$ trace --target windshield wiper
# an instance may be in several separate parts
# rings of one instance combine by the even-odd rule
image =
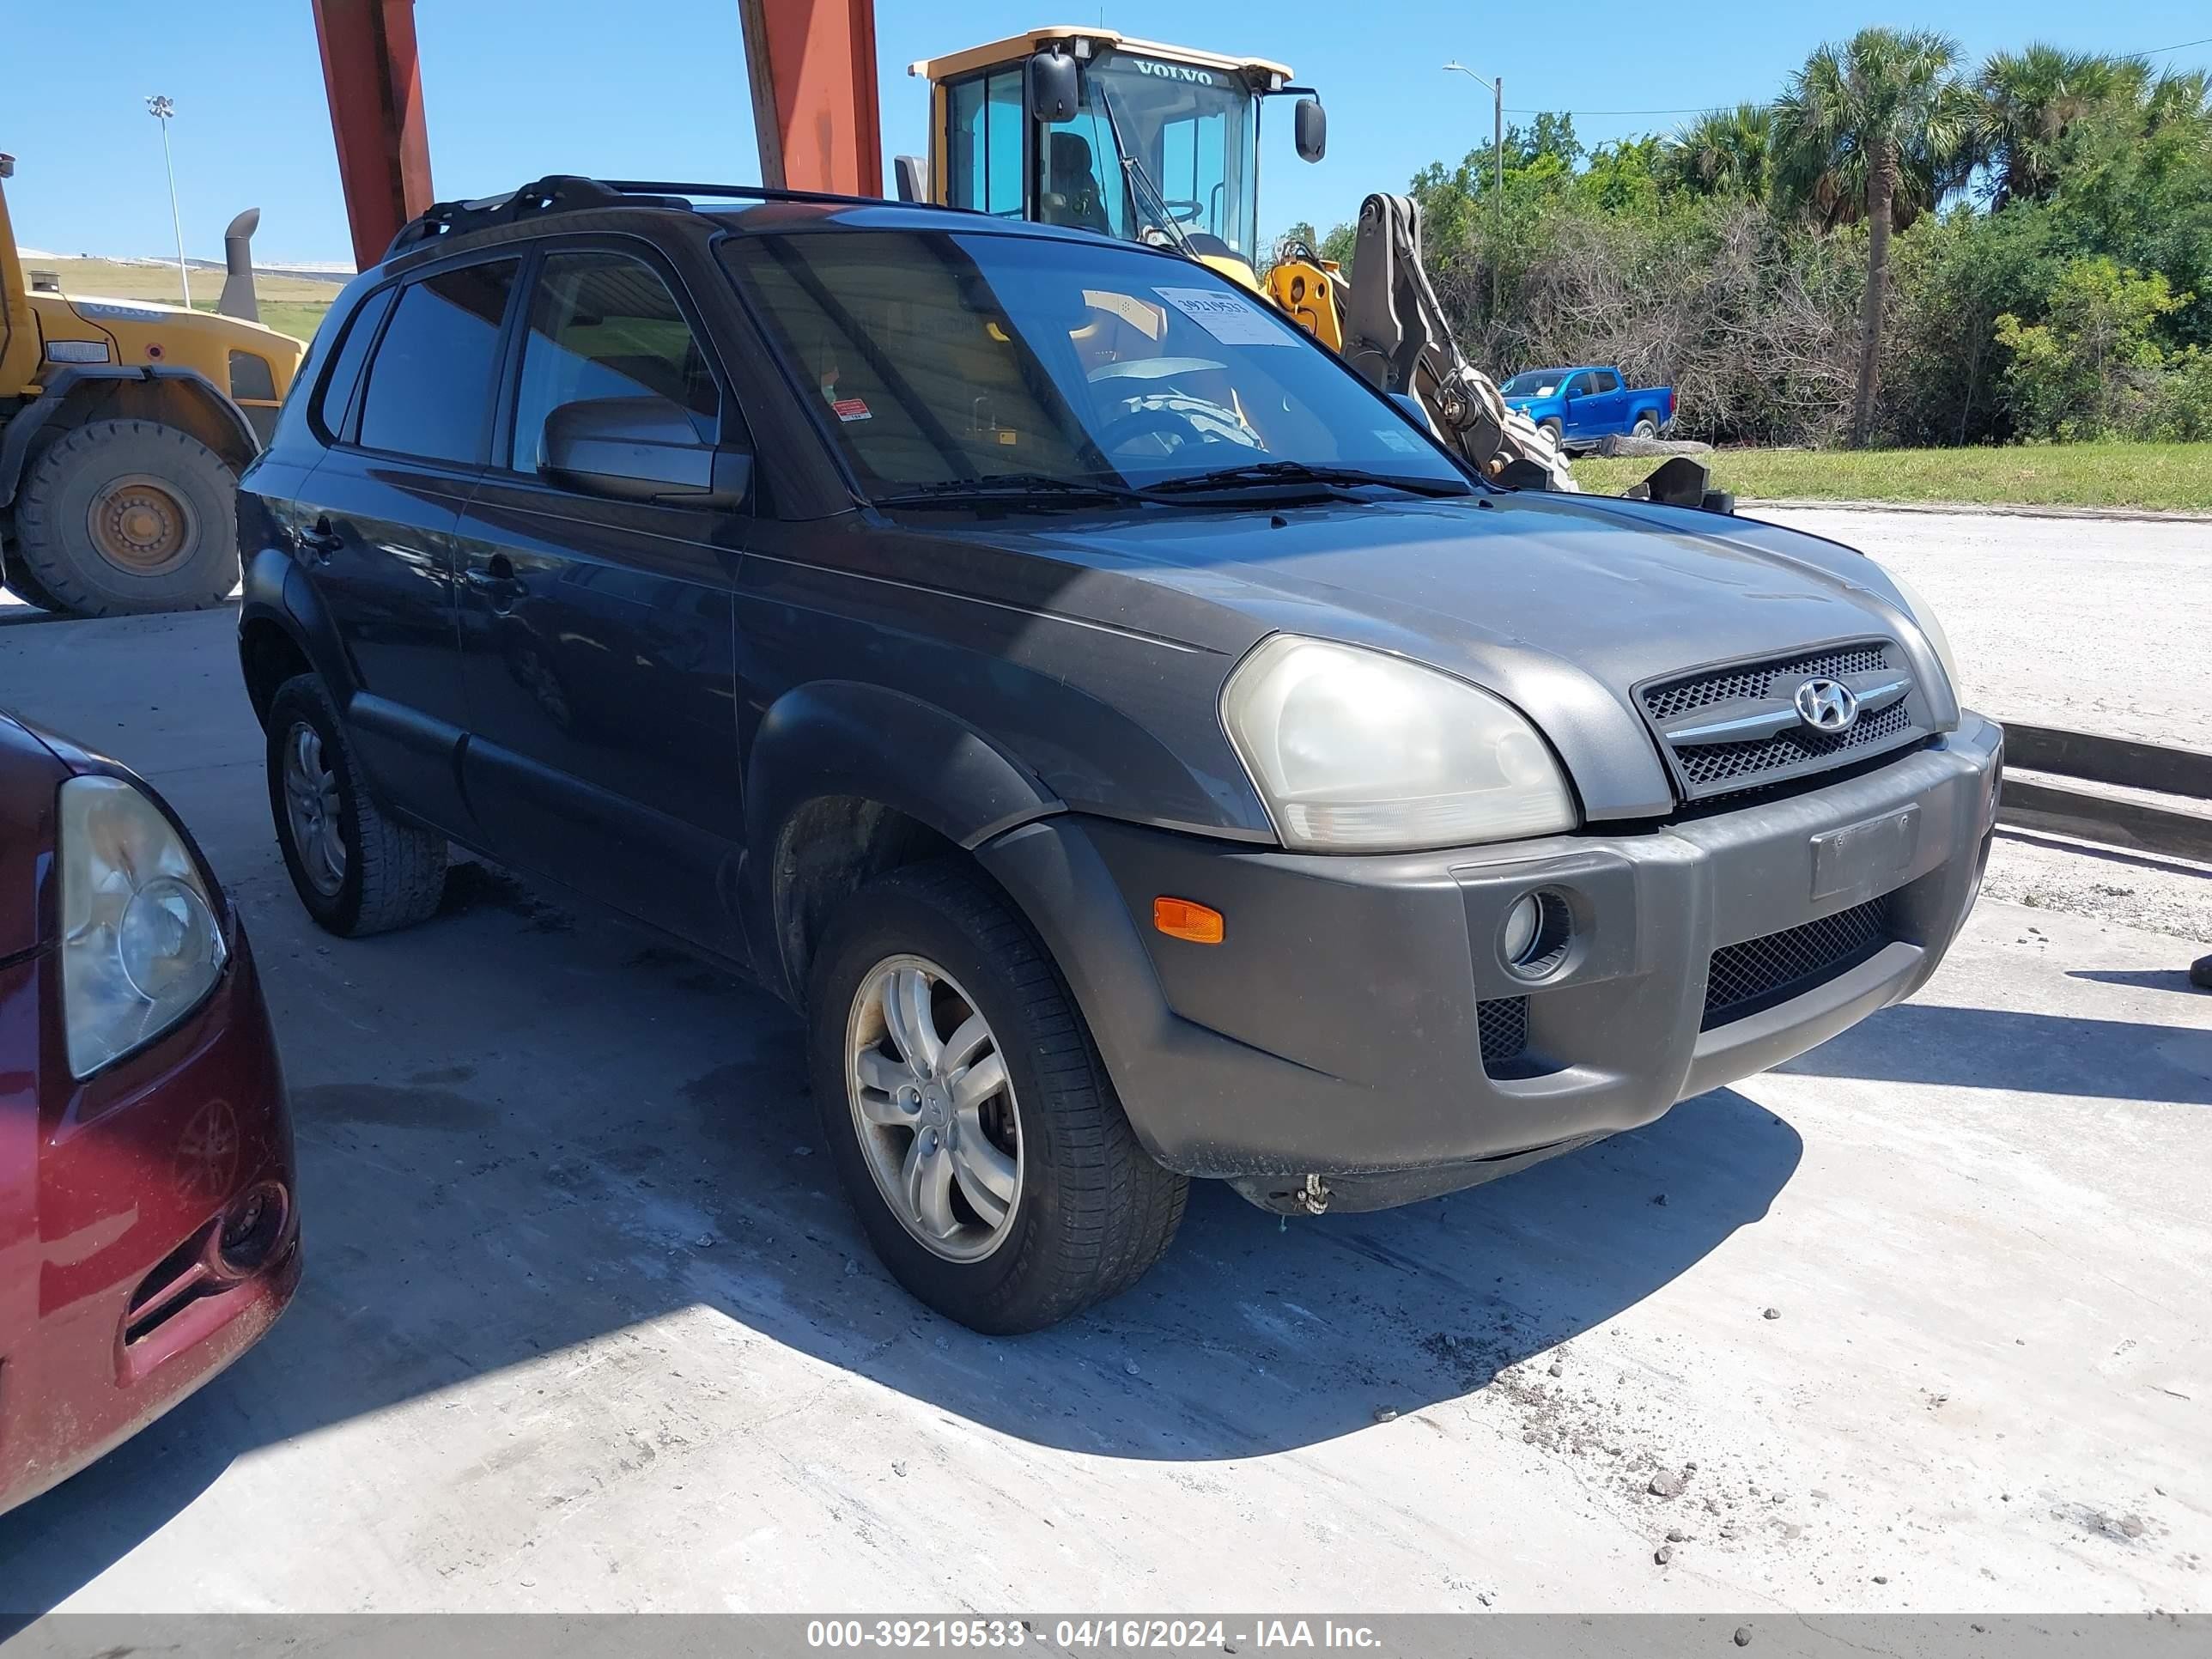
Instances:
[[[1312,484],[1340,487],[1375,486],[1390,488],[1428,496],[1457,496],[1474,493],[1470,486],[1456,480],[1405,477],[1336,465],[1316,465],[1292,460],[1279,460],[1230,467],[1151,483],[1146,489],[1153,495],[1231,489],[1243,485]]]
[[[897,493],[872,498],[877,506],[942,505],[969,501],[993,502],[1055,501],[1085,499],[1142,502],[1152,499],[1147,493],[1102,481],[1091,481],[1042,473],[1024,472],[933,481]]]

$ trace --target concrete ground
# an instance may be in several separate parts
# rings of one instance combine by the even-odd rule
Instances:
[[[306,923],[271,842],[256,731],[218,613],[0,629],[0,701],[138,766],[191,822],[252,930],[295,1097],[309,1273],[289,1317],[235,1369],[104,1463],[0,1522],[0,1608],[100,1610],[737,1609],[2205,1609],[2212,1536],[2212,999],[2186,988],[2183,941],[2103,920],[1989,901],[1924,993],[1783,1070],[1686,1103],[1650,1127],[1478,1191],[1396,1212],[1282,1224],[1203,1186],[1170,1259],[1117,1303],[1042,1337],[988,1341],[922,1311],[879,1271],[836,1188],[804,1085],[797,1024],[768,999],[491,869],[457,865],[442,916],[410,933],[344,944]]]

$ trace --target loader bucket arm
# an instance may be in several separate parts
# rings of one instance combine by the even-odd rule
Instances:
[[[1565,457],[1547,432],[1505,404],[1498,387],[1468,361],[1457,343],[1423,261],[1419,205],[1408,197],[1376,193],[1363,202],[1345,306],[1343,355],[1377,390],[1416,398],[1437,429],[1483,477],[1516,487],[1577,490]]]

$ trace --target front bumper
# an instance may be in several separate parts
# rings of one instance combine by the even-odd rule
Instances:
[[[1996,811],[2003,734],[1995,724],[1968,713],[1958,731],[1872,770],[1804,793],[1635,833],[1579,835],[1493,847],[1358,858],[1256,851],[1074,814],[1036,822],[989,844],[979,854],[1037,927],[1069,981],[1137,1133],[1168,1168],[1232,1180],[1255,1202],[1300,1208],[1316,1175],[1338,1208],[1378,1207],[1455,1189],[1656,1118],[1674,1103],[1794,1057],[1921,986],[1940,961],[1977,896]],[[1717,951],[1850,912],[1879,898],[1881,935],[1832,973],[1724,1024],[1707,1020],[1707,969]],[[1496,948],[1509,908],[1540,889],[1561,896],[1575,920],[1574,945],[1556,973],[1534,987],[1513,978]],[[1220,945],[1182,943],[1139,924],[1161,895],[1201,901],[1228,918]],[[1480,1006],[1525,998],[1527,1054],[1515,1065],[1484,1062]]]
[[[27,1501],[112,1449],[222,1371],[270,1328],[289,1301],[301,1275],[294,1153],[284,1079],[244,928],[232,921],[229,966],[198,1010],[155,1042],[80,1084],[69,1074],[62,1047],[57,961],[51,951],[0,971],[0,1054],[37,1057],[15,1073],[0,1070],[0,1511]],[[251,1271],[204,1271],[231,1204],[257,1189],[283,1195],[265,1252]]]

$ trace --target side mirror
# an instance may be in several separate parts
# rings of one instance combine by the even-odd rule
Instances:
[[[916,204],[927,202],[927,197],[924,158],[916,155],[901,155],[894,158],[896,199],[902,203]]]
[[[1310,163],[1319,162],[1326,152],[1327,125],[1325,111],[1316,98],[1304,97],[1294,106],[1294,137],[1297,152],[1302,160]]]
[[[539,473],[571,489],[617,500],[705,507],[736,507],[743,502],[750,483],[751,456],[702,441],[690,413],[672,400],[649,395],[580,400],[557,406],[546,418]]]
[[[1054,48],[1034,53],[1025,65],[1025,84],[1028,111],[1033,119],[1051,125],[1073,121],[1079,112],[1080,94],[1078,62],[1071,56]]]

